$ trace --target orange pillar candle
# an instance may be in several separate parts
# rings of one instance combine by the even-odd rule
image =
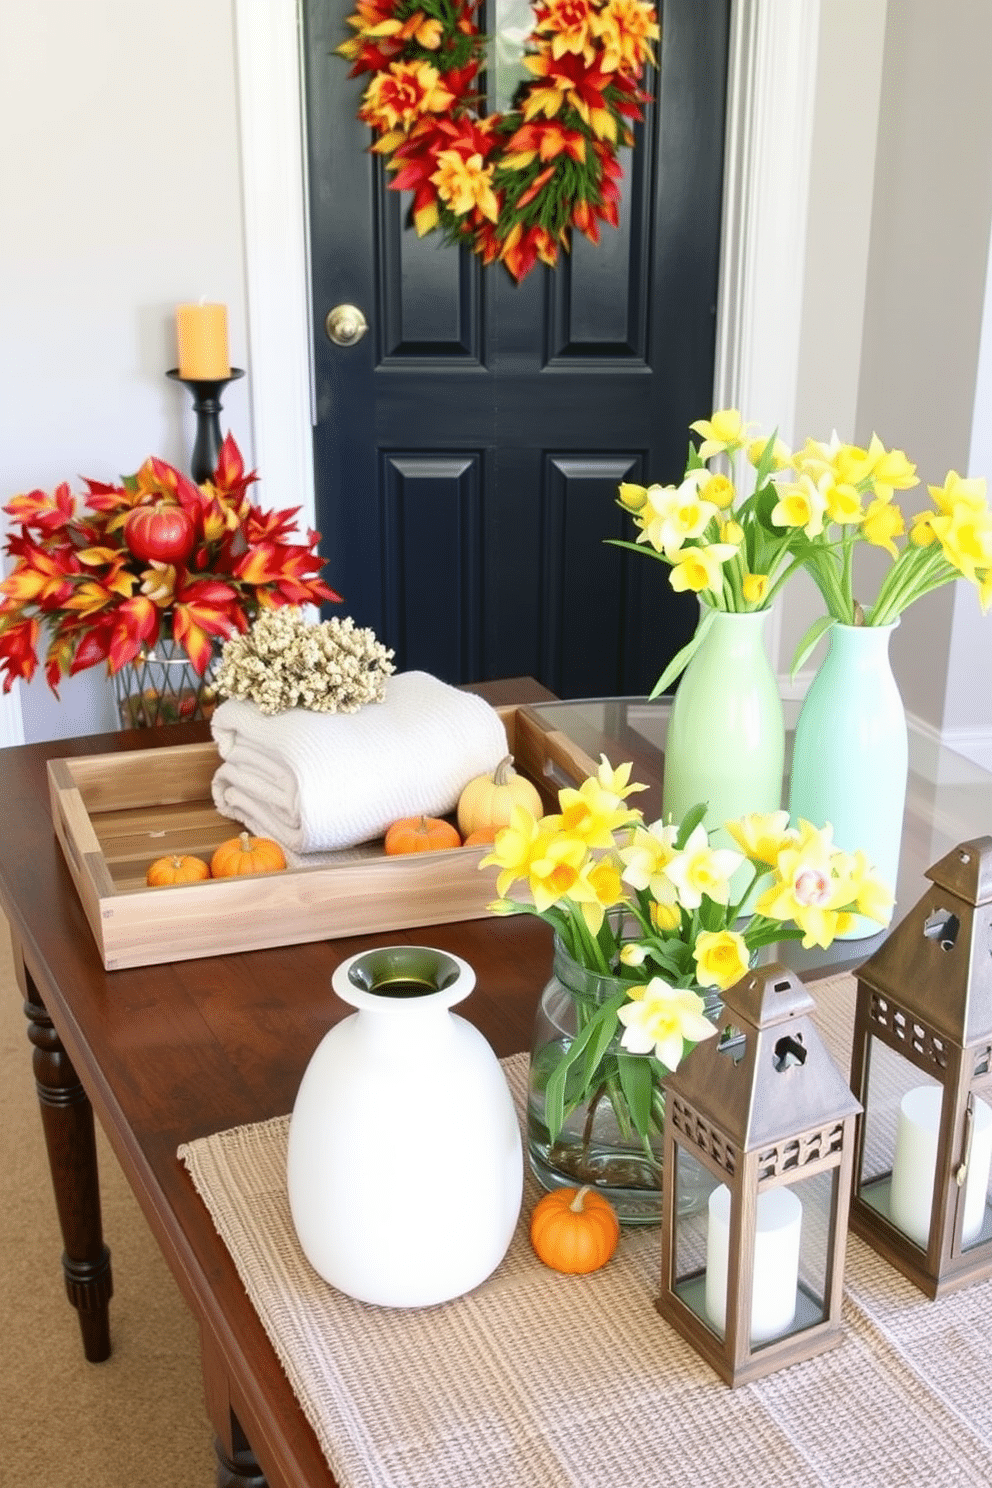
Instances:
[[[227,312],[225,304],[201,303],[179,304],[176,313],[177,333],[180,377],[190,380],[213,380],[230,378],[230,371],[227,333]]]

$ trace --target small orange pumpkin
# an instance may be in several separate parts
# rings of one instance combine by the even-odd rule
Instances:
[[[490,823],[490,824],[478,827],[467,835],[464,839],[463,846],[473,846],[494,843],[496,834],[504,828],[500,825]]]
[[[545,1194],[533,1210],[530,1228],[531,1243],[540,1260],[553,1269],[567,1274],[587,1274],[602,1267],[610,1260],[619,1243],[620,1227],[615,1210],[604,1196],[588,1186],[580,1188],[562,1188]]]
[[[443,850],[461,846],[461,837],[453,825],[442,818],[421,815],[417,817],[403,818],[393,823],[386,832],[384,842],[385,853],[392,855]]]
[[[203,859],[194,855],[173,854],[156,859],[149,867],[146,874],[146,883],[150,886],[162,886],[202,881],[210,878],[210,867]]]
[[[215,878],[272,872],[286,869],[286,860],[281,847],[271,839],[251,836],[246,830],[236,837],[226,840],[214,851],[209,869]]]

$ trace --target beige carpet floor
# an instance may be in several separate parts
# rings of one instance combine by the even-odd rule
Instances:
[[[50,1184],[19,990],[13,976],[6,922],[0,922],[0,1488],[212,1488],[216,1465],[202,1395],[197,1331],[108,1145],[99,1132],[105,1238],[112,1251],[115,1293],[111,1306],[112,1356],[103,1365],[85,1363],[75,1313],[65,1298],[60,1263],[62,1245]]]

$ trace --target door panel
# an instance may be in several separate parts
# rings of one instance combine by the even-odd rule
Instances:
[[[386,545],[383,556],[386,634],[403,634],[408,651],[417,657],[415,666],[441,677],[481,675],[482,656],[475,599],[482,585],[482,539],[481,524],[482,454],[462,456],[392,455],[385,457],[383,486]]]
[[[729,0],[670,0],[661,10],[660,70],[645,83],[655,97],[632,151],[620,150],[624,170],[619,230],[603,227],[599,246],[578,237],[556,270],[538,268],[519,285],[502,269],[408,227],[409,196],[387,190],[381,160],[369,153],[370,133],[355,117],[364,86],[332,52],[346,34],[346,0],[304,0],[306,79],[318,424],[314,439],[319,524],[332,579],[358,623],[372,626],[406,668],[421,667],[454,682],[528,672],[563,696],[645,692],[694,627],[696,602],[671,592],[666,566],[608,547],[605,538],[633,534],[614,497],[619,480],[673,480],[683,468],[690,421],[711,411],[723,161],[723,129]],[[370,333],[350,348],[333,345],[323,333],[324,317],[338,303],[356,303],[370,322]]]

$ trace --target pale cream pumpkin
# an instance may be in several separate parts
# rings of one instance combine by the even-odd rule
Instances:
[[[497,828],[508,825],[514,804],[523,806],[536,817],[543,815],[543,805],[536,787],[514,769],[513,756],[507,755],[493,771],[476,777],[469,781],[461,792],[457,807],[458,826],[463,838],[480,829],[491,827]]]

